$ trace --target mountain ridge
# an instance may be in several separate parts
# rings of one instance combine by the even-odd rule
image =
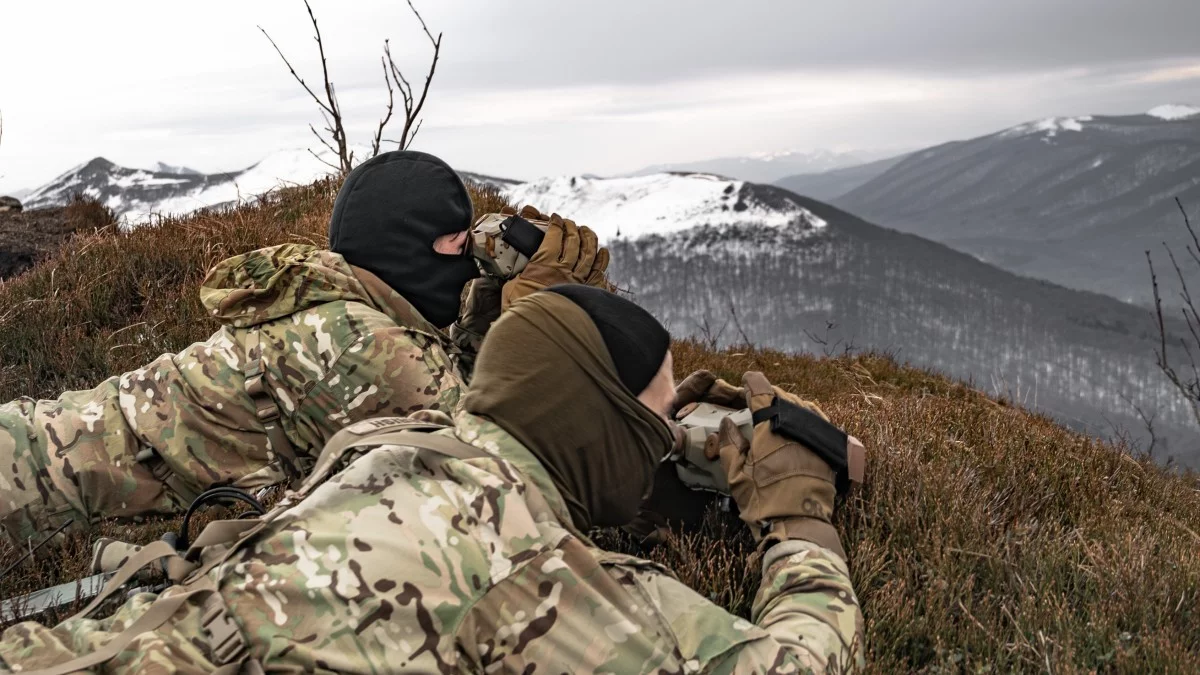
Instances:
[[[1151,299],[1143,251],[1159,248],[1162,241],[1183,247],[1187,237],[1174,198],[1200,205],[1200,115],[1184,113],[1184,106],[1159,106],[1159,115],[1089,116],[1044,118],[968,140],[948,142],[913,153],[886,171],[832,201],[870,220],[947,244],[1016,273],[1046,279],[1071,288],[1101,292],[1127,302],[1144,303]]]

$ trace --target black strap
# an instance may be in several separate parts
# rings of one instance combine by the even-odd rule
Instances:
[[[500,224],[501,239],[527,258],[531,258],[541,245],[545,235],[543,231],[527,220],[517,215],[513,215]]]
[[[776,396],[771,406],[752,413],[754,426],[769,420],[771,431],[801,444],[818,455],[836,473],[836,486],[839,494],[844,494],[850,485],[847,452],[847,434],[843,431],[814,412]]]

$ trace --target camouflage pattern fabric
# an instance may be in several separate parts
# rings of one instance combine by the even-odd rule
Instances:
[[[668,570],[650,562],[600,550],[572,526],[561,498],[534,456],[500,428],[461,412],[451,433],[492,455],[460,461],[431,451],[386,445],[349,451],[343,460],[290,494],[267,516],[269,523],[210,573],[252,654],[268,672],[475,672],[748,673],[847,672],[862,665],[862,616],[842,559],[808,542],[783,542],[768,552],[752,622],[731,615],[680,583]],[[10,667],[30,668],[62,662],[104,643],[149,605],[140,595],[127,602],[113,620],[69,620],[52,629],[26,621],[0,635],[0,658]],[[141,636],[102,672],[131,673],[159,664],[162,672],[202,672],[215,666],[212,649],[198,627],[195,607],[189,607],[157,630]]]
[[[76,528],[106,517],[128,518],[175,512],[187,506],[196,494],[217,484],[234,484],[251,490],[285,480],[245,386],[248,334],[259,330],[267,389],[280,407],[283,428],[306,469],[327,438],[354,421],[380,415],[404,415],[427,407],[452,412],[457,405],[461,383],[444,337],[406,301],[367,271],[354,269],[338,254],[304,245],[284,245],[254,251],[219,263],[208,275],[200,292],[205,308],[224,326],[206,341],[157,359],[143,368],[109,379],[92,390],[69,392],[54,400],[22,399],[0,405],[0,527],[9,538],[19,540],[52,530],[73,518]],[[138,462],[138,453],[151,448],[162,462]],[[173,476],[170,488],[162,481],[167,468]]]

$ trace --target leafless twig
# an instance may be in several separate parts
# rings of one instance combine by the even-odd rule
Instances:
[[[330,77],[327,58],[318,22],[308,0],[303,0],[311,22],[321,62],[323,89],[320,94],[308,85],[264,28],[259,28],[283,61],[292,76],[317,104],[324,122],[323,133],[310,123],[309,129],[321,145],[335,157],[335,161],[328,160],[310,149],[312,155],[332,168],[344,174],[353,168],[355,161],[354,151],[350,149],[343,115],[334,85]],[[433,56],[421,91],[417,94],[393,59],[389,41],[385,40],[381,61],[388,98],[385,113],[381,119],[372,138],[371,157],[380,153],[384,131],[394,115],[396,89],[400,90],[405,115],[404,126],[398,140],[385,140],[397,144],[400,149],[409,148],[421,125],[420,115],[428,95],[440,56],[441,33],[435,38],[411,0],[406,1],[433,47]]]
[[[402,71],[396,66],[390,51],[390,45],[385,41],[384,51],[387,68],[401,94],[405,115],[404,125],[399,139],[393,141],[402,149],[407,148],[415,138],[422,122],[419,117],[425,103],[440,56],[440,49],[442,38],[441,32],[435,38],[419,13],[413,5],[411,0],[407,0],[409,7],[419,22],[433,49],[433,53],[429,69],[419,97],[415,95],[413,87],[403,75]]]
[[[1150,271],[1154,302],[1155,316],[1160,339],[1156,354],[1157,365],[1174,387],[1188,402],[1196,422],[1200,425],[1200,366],[1197,365],[1193,348],[1200,350],[1200,315],[1191,293],[1187,277],[1169,244],[1162,242],[1180,285],[1181,311],[1191,337],[1191,342],[1181,336],[1180,345],[1187,358],[1190,375],[1181,373],[1171,362],[1168,350],[1167,337],[1161,293],[1150,250],[1145,251]],[[1176,202],[1193,245],[1184,246],[1190,258],[1200,267],[1200,240],[1181,201],[1177,197]]]
[[[728,304],[731,318],[737,330],[742,341],[742,346],[749,348],[753,346],[753,344],[749,338],[741,323],[736,310],[736,305],[732,299],[730,299]]]

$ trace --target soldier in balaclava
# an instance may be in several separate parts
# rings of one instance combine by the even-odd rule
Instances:
[[[329,249],[293,243],[260,249],[222,261],[210,271],[199,292],[206,310],[222,326],[206,341],[163,356],[143,368],[110,378],[91,390],[68,392],[53,400],[19,399],[0,406],[0,529],[11,539],[23,543],[68,525],[78,530],[104,517],[128,518],[177,512],[214,484],[254,489],[304,477],[325,441],[350,423],[377,415],[404,415],[419,410],[454,412],[465,376],[457,367],[463,351],[442,332],[457,319],[463,287],[478,275],[474,262],[462,254],[473,219],[472,202],[461,179],[444,161],[422,152],[396,151],[374,157],[350,172],[337,197],[329,229]],[[554,282],[602,283],[608,259],[590,230],[558,217],[548,219],[551,230],[523,273],[503,288],[506,303]],[[499,315],[499,306],[475,314]],[[475,321],[475,336],[487,329]],[[541,218],[534,208],[525,214]]]

